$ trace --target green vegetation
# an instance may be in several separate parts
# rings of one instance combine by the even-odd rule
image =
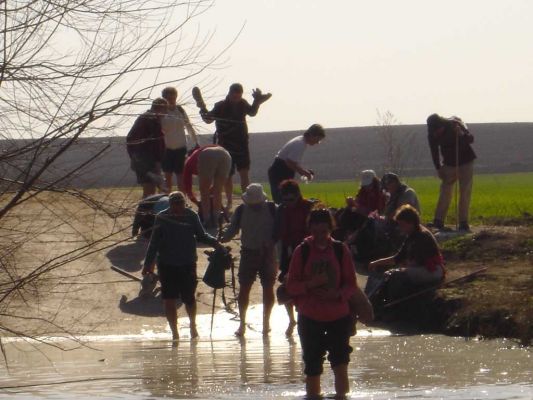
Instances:
[[[528,215],[533,214],[533,173],[517,173],[513,174],[475,175],[475,178],[471,209],[471,220],[475,223],[483,222],[488,223],[503,222],[507,218],[521,218]],[[355,195],[358,189],[358,181],[348,181],[321,182],[302,184],[302,190],[305,196],[319,199],[332,207],[339,207],[343,205],[345,197]],[[439,192],[439,180],[435,177],[406,178],[407,183],[416,190],[421,204],[423,220],[428,221],[432,219]],[[452,201],[448,223],[454,223],[454,206]],[[265,185],[265,190],[268,190],[268,185]]]

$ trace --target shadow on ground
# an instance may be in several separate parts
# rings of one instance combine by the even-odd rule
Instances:
[[[128,272],[136,272],[142,270],[142,264],[146,251],[148,241],[141,239],[122,245],[114,247],[106,253],[106,257],[108,258],[112,265],[116,266]]]

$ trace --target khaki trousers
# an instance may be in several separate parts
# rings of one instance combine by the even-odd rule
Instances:
[[[454,185],[458,179],[459,183],[459,199],[458,203],[459,213],[459,223],[468,223],[469,217],[469,209],[471,198],[473,179],[473,172],[474,162],[467,163],[458,167],[447,166],[443,166],[439,169],[438,173],[441,180],[440,194],[435,213],[435,219],[444,222],[447,215],[450,204],[453,197]]]

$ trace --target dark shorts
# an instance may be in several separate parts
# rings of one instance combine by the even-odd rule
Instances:
[[[184,146],[184,148],[174,149],[166,149],[164,155],[162,163],[162,170],[167,173],[173,173],[180,174],[183,172],[185,160],[187,152],[187,150]]]
[[[230,176],[234,175],[235,171],[239,171],[249,169],[251,164],[250,155],[248,147],[248,144],[243,144],[241,148],[235,149],[236,148],[230,149],[225,149],[230,153],[232,160],[232,164],[230,172]]]
[[[258,274],[262,286],[267,286],[274,285],[278,269],[275,257],[275,252],[274,248],[267,250],[255,250],[242,248],[238,274],[238,280],[241,285],[250,285],[254,283]]]
[[[137,183],[142,184],[155,183],[152,177],[149,176],[150,172],[152,174],[159,175],[160,172],[155,161],[151,160],[144,159],[138,158],[134,158],[136,159],[131,159],[131,169],[136,173]]]
[[[303,372],[308,376],[314,376],[321,375],[323,371],[323,363],[327,352],[329,361],[332,368],[341,365],[348,364],[350,360],[350,355],[353,350],[349,343],[353,325],[353,320],[350,315],[334,321],[322,322],[311,319],[299,314],[298,317],[298,333],[299,333],[305,367]]]
[[[184,304],[189,305],[193,304],[195,300],[195,294],[197,283],[196,265],[178,266],[159,264],[158,269],[159,277],[161,285],[162,299],[176,299],[181,298]]]

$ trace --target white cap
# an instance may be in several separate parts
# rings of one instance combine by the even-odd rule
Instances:
[[[258,204],[263,202],[268,199],[266,193],[264,193],[262,185],[258,183],[252,183],[247,187],[245,192],[242,196],[243,201],[247,204],[251,205],[254,204]]]
[[[362,186],[366,186],[370,185],[377,176],[374,170],[365,170],[361,172],[361,184]]]

